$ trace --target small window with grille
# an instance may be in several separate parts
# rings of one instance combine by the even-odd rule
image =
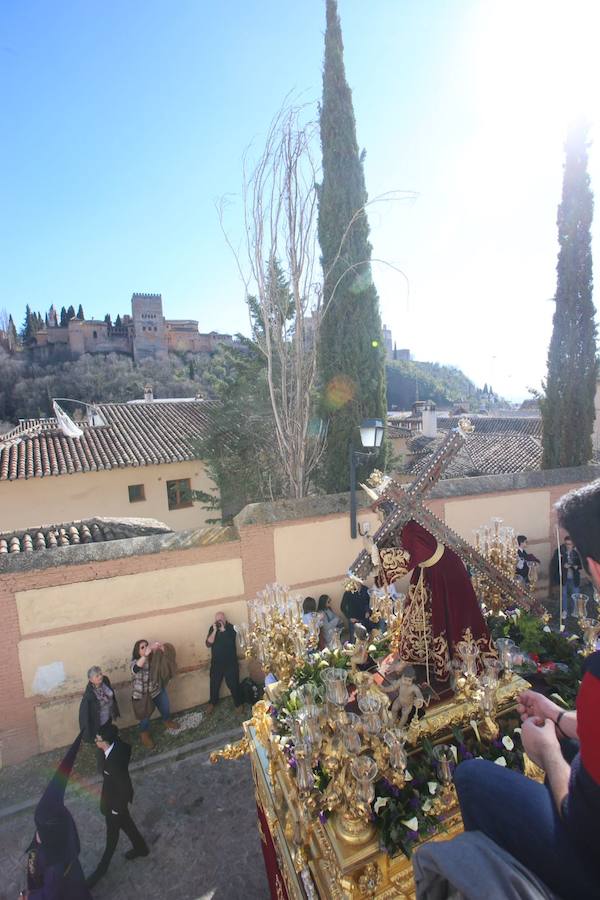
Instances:
[[[132,503],[136,502],[145,501],[145,493],[144,484],[137,484],[128,486],[129,502]]]

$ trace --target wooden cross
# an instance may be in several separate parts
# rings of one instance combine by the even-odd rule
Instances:
[[[507,603],[511,601],[528,611],[539,613],[545,612],[543,605],[514,578],[508,576],[467,541],[450,528],[422,503],[422,499],[440,479],[447,466],[465,444],[468,434],[474,430],[469,420],[461,419],[457,428],[452,430],[428,461],[422,473],[407,487],[391,479],[377,497],[372,507],[375,511],[382,509],[388,514],[373,538],[373,542],[380,548],[395,546],[395,537],[410,520],[416,521],[441,543],[454,551],[471,570],[475,571],[497,590]],[[370,552],[363,550],[348,570],[349,575],[363,581],[373,568]]]

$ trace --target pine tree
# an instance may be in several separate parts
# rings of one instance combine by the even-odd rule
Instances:
[[[553,468],[585,465],[592,457],[592,432],[595,414],[594,401],[598,371],[596,344],[595,308],[592,299],[592,273],[591,226],[593,215],[593,198],[587,166],[588,157],[587,126],[579,125],[572,130],[567,140],[562,195],[557,218],[559,247],[553,330],[548,353],[548,369],[544,396],[540,401],[543,423],[543,468]]]
[[[29,304],[26,305],[25,318],[21,330],[21,336],[23,343],[27,343],[33,339],[35,331],[32,312]]]
[[[343,44],[336,0],[327,0],[323,92],[320,127],[323,162],[323,178],[319,190],[319,235],[325,279],[324,290],[325,311],[320,331],[319,366],[324,413],[329,417],[327,448],[323,464],[322,485],[329,492],[347,490],[349,485],[348,451],[351,443],[360,448],[359,425],[365,417],[386,420],[384,350],[377,294],[371,277],[369,231],[365,208],[367,198],[362,161],[359,154],[351,92],[346,80],[343,58]],[[376,465],[383,467],[385,459],[385,446]]]
[[[66,327],[68,324],[68,317],[67,312],[64,306],[61,308],[60,317],[60,327]]]
[[[79,320],[83,321],[84,319],[84,313],[83,309],[82,304],[79,304],[79,305],[76,316]]]

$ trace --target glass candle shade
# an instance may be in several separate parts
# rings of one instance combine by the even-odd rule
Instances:
[[[449,746],[444,744],[440,744],[433,748],[433,757],[435,761],[438,778],[442,784],[447,785],[452,781],[452,776],[454,765],[454,757]]]
[[[489,679],[490,682],[498,682],[499,677],[502,667],[500,659],[490,658],[485,660],[485,677]]]
[[[366,731],[371,734],[378,734],[381,730],[382,726],[381,711],[381,705],[379,699],[371,695],[367,695],[358,698],[358,705],[362,715],[362,722]]]
[[[339,706],[343,706],[347,703],[348,696],[346,684],[348,673],[346,669],[333,668],[329,668],[322,671],[321,677],[326,689],[326,697],[329,702]]]
[[[507,672],[512,672],[512,655],[516,648],[515,642],[506,638],[501,638],[496,641],[496,645],[498,650],[502,667]]]
[[[299,791],[303,793],[309,792],[314,786],[314,774],[312,770],[310,748],[305,744],[300,743],[295,746],[296,768],[296,780]]]
[[[399,729],[390,729],[384,733],[384,740],[388,747],[389,753],[390,766],[394,769],[398,769],[402,771],[406,770],[407,760],[407,755],[404,746],[405,734]]]
[[[357,783],[356,794],[358,800],[369,805],[373,800],[375,795],[374,782],[378,770],[375,762],[370,756],[360,756],[353,759],[350,764],[350,769]]]
[[[576,617],[582,619],[587,617],[587,607],[588,595],[578,592],[572,594],[572,598],[574,607],[574,613]]]

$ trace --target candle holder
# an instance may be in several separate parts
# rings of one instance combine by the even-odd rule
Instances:
[[[376,735],[380,733],[382,729],[381,706],[380,700],[372,695],[368,694],[358,698],[358,705],[362,715],[361,720],[366,733],[372,735]]]
[[[321,674],[321,678],[325,686],[327,701],[335,706],[344,707],[348,701],[348,693],[346,683],[348,675],[348,670],[331,667],[323,670]]]
[[[584,642],[582,653],[586,656],[594,652],[595,652],[597,639],[600,632],[600,623],[598,620],[589,618],[580,618],[580,625],[582,630]]]
[[[496,646],[498,650],[503,672],[503,676],[504,680],[510,680],[513,669],[513,654],[516,648],[515,642],[507,638],[501,638],[496,641]]]
[[[585,593],[577,592],[572,594],[572,598],[574,610],[574,616],[581,621],[587,618],[587,609],[588,597]]]
[[[312,770],[311,757],[311,748],[306,744],[300,743],[296,743],[295,748],[296,770],[296,782],[298,790],[301,794],[307,794],[314,788],[314,774]]]

